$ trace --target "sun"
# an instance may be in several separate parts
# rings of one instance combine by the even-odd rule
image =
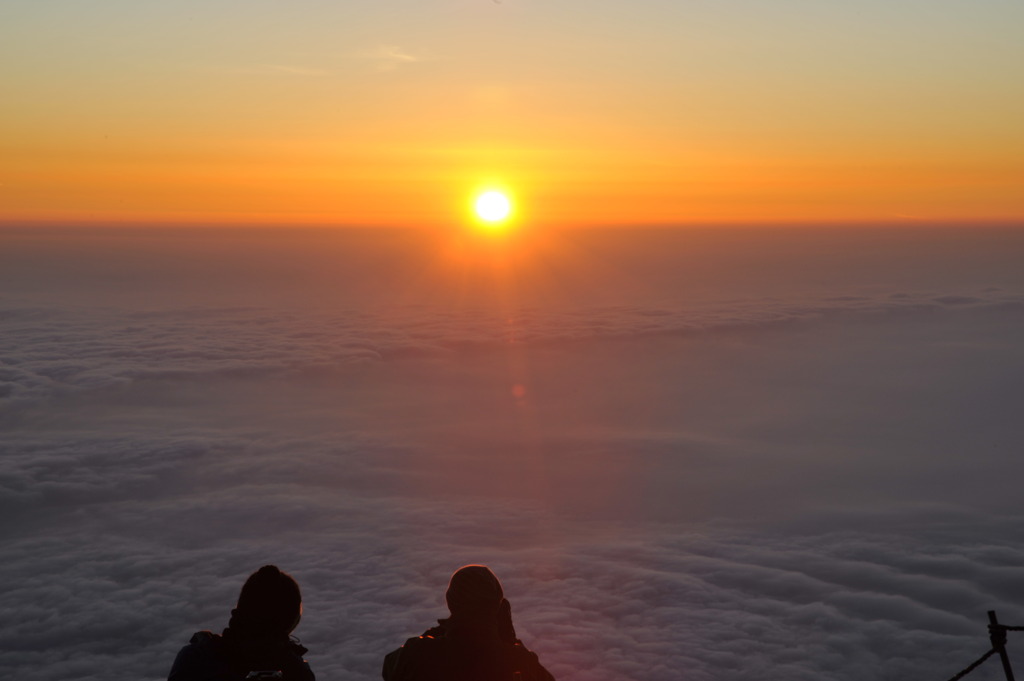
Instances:
[[[496,190],[488,190],[478,195],[475,200],[474,205],[474,209],[477,216],[486,223],[495,224],[501,223],[508,218],[512,211],[512,203],[506,194]]]

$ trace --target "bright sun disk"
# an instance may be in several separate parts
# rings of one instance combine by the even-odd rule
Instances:
[[[475,205],[475,210],[478,217],[486,222],[494,223],[505,219],[511,213],[511,203],[507,196],[498,191],[492,190],[483,193],[476,198]]]

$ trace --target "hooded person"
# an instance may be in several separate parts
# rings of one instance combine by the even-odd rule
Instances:
[[[168,681],[232,681],[250,678],[274,678],[286,681],[316,681],[313,673],[303,656],[308,650],[291,638],[291,633],[300,622],[302,610],[301,593],[294,578],[272,565],[266,565],[251,575],[244,584],[226,629],[219,635],[206,631],[196,632],[186,646],[179,651],[168,676]],[[251,676],[254,671],[264,673]]]
[[[552,675],[540,664],[536,654],[526,649],[516,635],[512,621],[510,605],[497,578],[490,569],[482,565],[467,565],[452,574],[446,593],[446,601],[451,616],[438,620],[438,626],[429,629],[421,636],[407,640],[405,645],[386,655],[381,676],[387,681],[554,681]]]

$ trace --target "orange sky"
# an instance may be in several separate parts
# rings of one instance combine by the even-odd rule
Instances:
[[[188,223],[442,226],[466,222],[468,198],[477,187],[497,182],[515,193],[519,221],[536,225],[841,222],[1021,221],[1024,217],[1024,100],[1024,8],[999,0],[863,3],[749,2],[601,2],[472,2],[468,0],[326,3],[293,7],[267,2],[182,3],[160,7],[115,0],[92,4],[66,1],[9,4],[0,10],[0,77],[6,96],[0,111],[0,222]]]

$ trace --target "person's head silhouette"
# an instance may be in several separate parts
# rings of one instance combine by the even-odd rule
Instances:
[[[481,617],[494,616],[497,612],[503,598],[503,590],[499,581],[490,569],[482,565],[467,565],[456,571],[451,577],[445,596],[448,607],[453,616]]]
[[[232,612],[230,628],[250,636],[280,637],[289,635],[299,623],[302,611],[302,601],[299,587],[294,578],[273,565],[266,565],[250,576],[242,587],[236,607]]]
[[[515,642],[516,636],[512,622],[509,602],[504,598],[503,589],[498,579],[490,569],[483,565],[468,565],[459,569],[452,575],[446,593],[446,601],[451,614],[451,621],[455,626],[462,625],[494,631],[500,639],[509,643]]]

